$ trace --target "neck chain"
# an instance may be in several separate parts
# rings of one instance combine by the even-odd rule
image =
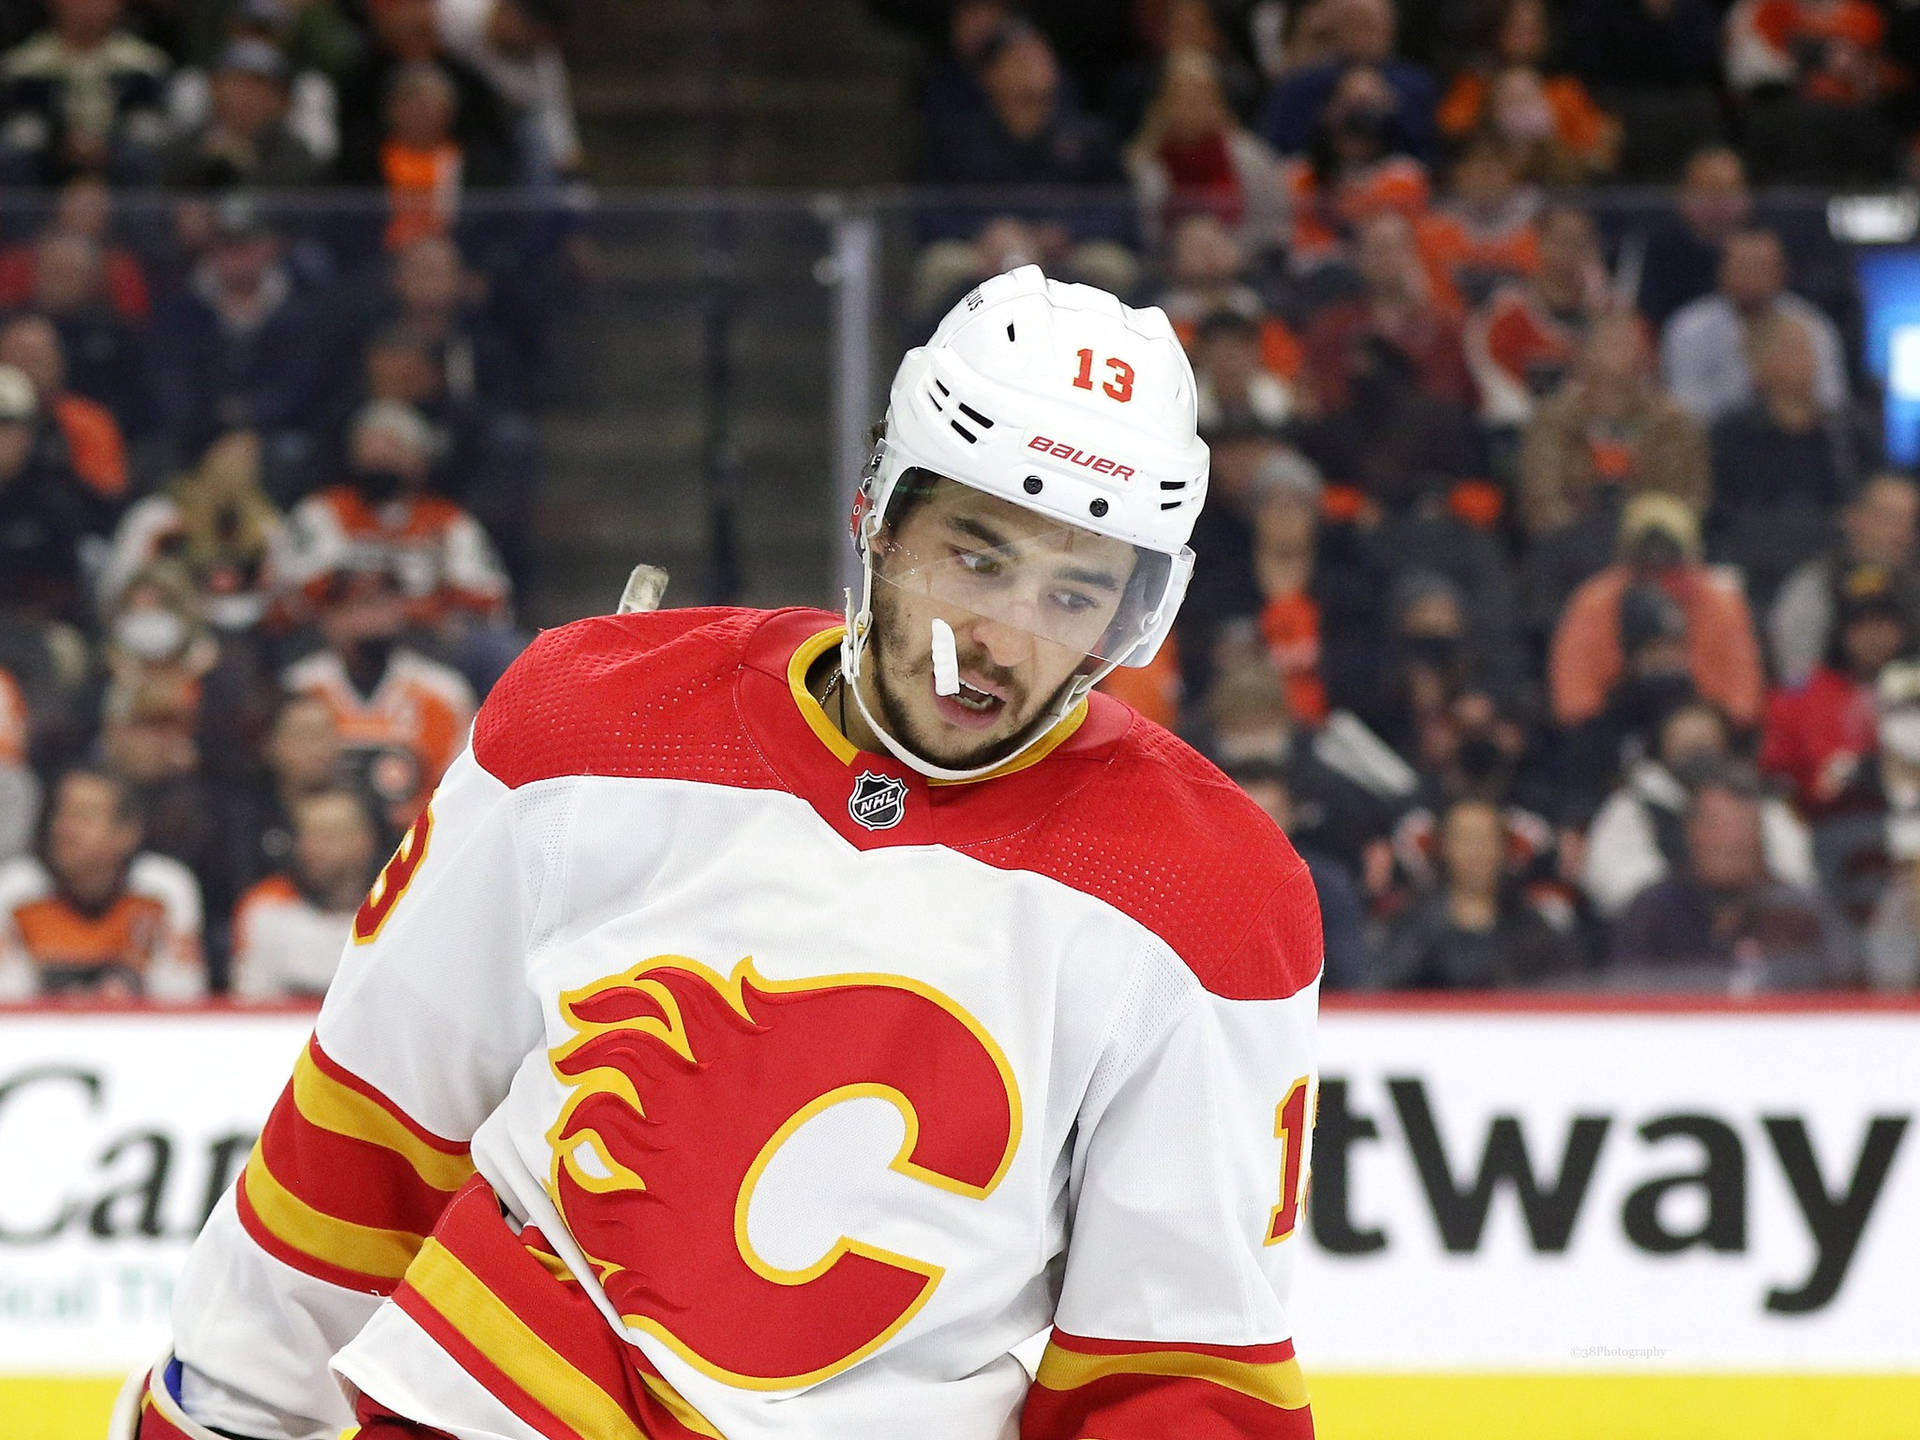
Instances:
[[[838,696],[838,704],[836,708],[837,725],[843,736],[846,732],[845,693],[843,687],[844,673],[837,663],[832,674],[819,697],[819,703],[824,711],[829,701]]]

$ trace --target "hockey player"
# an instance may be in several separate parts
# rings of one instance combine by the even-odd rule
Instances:
[[[913,1432],[921,1440],[1195,1440],[1312,1435],[1288,1305],[1312,1106],[1320,933],[1307,871],[1273,825],[1209,764],[1091,687],[1115,665],[1146,663],[1168,632],[1193,564],[1186,542],[1206,491],[1191,372],[1164,315],[1027,268],[984,282],[902,364],[854,520],[866,578],[843,627],[818,611],[677,610],[588,620],[544,635],[496,688],[461,755],[368,896],[313,1035],[236,1188],[208,1222],[176,1290],[174,1350],[141,1382],[140,1440],[216,1434],[289,1440],[457,1436],[536,1440],[852,1440]],[[1036,1382],[1008,1352],[1052,1324]]]

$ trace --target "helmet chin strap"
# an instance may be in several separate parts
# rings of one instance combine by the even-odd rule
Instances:
[[[869,708],[859,681],[871,628],[872,570],[868,564],[858,611],[851,588],[847,592],[847,626],[841,649],[842,684],[851,692],[857,711],[888,752],[904,764],[929,778],[947,781],[975,780],[995,772],[1032,748],[1059,726],[1086,698],[1098,681],[1118,665],[1118,660],[1106,661],[1090,673],[1077,676],[1066,686],[1051,713],[1036,720],[1023,741],[1016,748],[985,765],[964,769],[947,768],[917,754],[889,732]]]

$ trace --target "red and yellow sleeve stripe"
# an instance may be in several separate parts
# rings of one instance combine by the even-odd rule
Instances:
[[[1313,1426],[1306,1387],[1290,1341],[1246,1347],[1138,1343],[1080,1337],[1055,1329],[1023,1408],[1020,1440],[1076,1440],[1097,1435],[1102,1440],[1161,1440],[1170,1435],[1186,1440],[1312,1440]]]
[[[466,1143],[432,1135],[381,1092],[328,1057],[315,1039],[309,1042],[252,1153],[236,1192],[240,1217],[249,1235],[268,1253],[308,1275],[350,1289],[385,1295],[393,1291],[454,1193],[474,1174]]]
[[[547,1440],[721,1440],[720,1433],[660,1377],[641,1352],[619,1335],[533,1227],[516,1236],[503,1220],[495,1195],[478,1179],[453,1200],[392,1298],[408,1315],[506,1407]]]

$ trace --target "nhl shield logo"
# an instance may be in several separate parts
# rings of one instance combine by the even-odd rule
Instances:
[[[908,788],[903,780],[865,770],[857,779],[848,803],[849,814],[855,822],[871,832],[892,828],[904,818]]]

